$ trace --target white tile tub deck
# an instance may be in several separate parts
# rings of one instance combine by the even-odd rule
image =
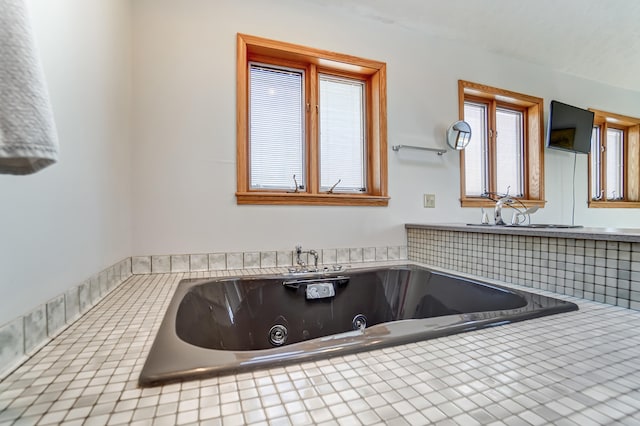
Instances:
[[[212,272],[145,275],[131,277],[0,383],[0,425],[53,424],[188,424],[237,425],[252,424],[297,425],[309,424],[474,425],[556,425],[640,424],[640,312],[529,289],[524,289],[577,302],[581,310],[482,330],[331,359],[203,380],[143,389],[137,387],[138,376],[177,283],[183,278],[209,276]],[[226,270],[217,276],[234,274]]]

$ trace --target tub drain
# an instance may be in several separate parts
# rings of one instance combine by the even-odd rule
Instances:
[[[269,332],[269,340],[271,344],[275,346],[279,346],[283,345],[286,341],[287,337],[287,328],[282,325],[274,325]]]
[[[363,314],[359,314],[354,317],[352,321],[352,325],[354,330],[363,330],[366,328],[367,322],[366,318]]]

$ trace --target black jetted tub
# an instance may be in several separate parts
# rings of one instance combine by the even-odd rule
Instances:
[[[232,278],[188,279],[180,282],[162,322],[139,379],[141,387],[231,373],[347,354],[474,330],[579,309],[573,303],[443,273],[413,265],[303,275],[289,274]]]

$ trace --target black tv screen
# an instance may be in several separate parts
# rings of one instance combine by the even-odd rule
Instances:
[[[580,153],[589,153],[591,145],[594,117],[594,113],[590,111],[562,103],[554,100],[551,104],[548,127],[547,138],[547,147],[557,149]]]

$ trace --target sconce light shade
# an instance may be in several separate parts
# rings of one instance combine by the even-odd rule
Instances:
[[[455,150],[461,150],[465,148],[469,143],[471,139],[472,134],[470,125],[464,121],[456,121],[448,128],[446,136],[447,143],[449,147]]]

